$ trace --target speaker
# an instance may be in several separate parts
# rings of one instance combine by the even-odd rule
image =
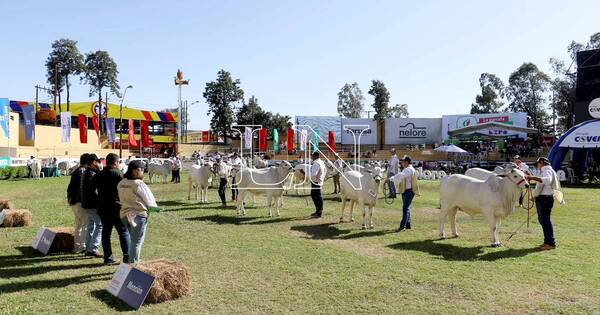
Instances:
[[[576,94],[576,101],[574,110],[575,114],[575,123],[577,124],[594,118],[589,114],[589,105],[591,101],[597,98],[600,98],[600,49],[596,49],[592,50],[581,51],[577,53],[577,71]]]

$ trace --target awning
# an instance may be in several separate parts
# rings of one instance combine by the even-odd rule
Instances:
[[[495,130],[502,131],[502,130],[515,132],[532,134],[533,133],[538,133],[538,130],[533,128],[521,127],[499,122],[488,122],[479,124],[465,127],[449,131],[448,134],[451,136],[456,136],[468,133],[482,133],[487,136],[494,137],[505,137],[509,136],[501,132],[489,132],[489,130]]]

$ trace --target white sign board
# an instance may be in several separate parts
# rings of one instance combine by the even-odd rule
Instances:
[[[296,116],[295,123],[296,121],[296,125],[301,126],[305,125],[309,126],[314,130],[318,131],[319,136],[326,142],[328,141],[328,131],[335,131],[335,139],[336,143],[340,143],[341,139],[341,117],[337,116]],[[308,132],[308,136],[311,140],[313,136],[313,132]],[[298,131],[297,133],[298,138],[297,141],[300,142],[300,136]]]
[[[341,144],[354,144],[354,139],[356,135],[357,144],[360,142],[361,145],[366,145],[377,144],[377,126],[376,122],[372,119],[359,119],[343,118],[341,122],[342,126],[341,137]],[[362,129],[364,131],[361,136]],[[361,135],[360,140],[359,139],[359,135]],[[368,129],[366,128],[368,125]]]
[[[600,120],[592,120],[582,124],[580,127],[574,129],[569,133],[565,135],[559,146],[561,147],[578,148],[596,148],[600,147]]]
[[[442,118],[442,140],[447,140],[449,137],[448,132],[453,130],[476,125],[489,122],[498,122],[520,127],[527,127],[527,114],[522,112],[517,112],[515,113],[509,112],[507,113],[479,114],[453,115],[444,115]],[[527,139],[527,133],[520,133],[500,128],[489,128],[482,130],[476,132],[479,134],[493,136],[516,136],[520,138]]]
[[[38,231],[32,243],[32,247],[37,250],[44,255],[47,255],[50,249],[52,243],[56,234],[43,226],[38,230]]]
[[[437,144],[441,143],[441,126],[442,120],[439,118],[389,118],[385,120],[385,144],[411,144],[415,145],[420,144]]]
[[[588,109],[590,116],[594,118],[600,118],[600,98],[596,98],[590,102]]]

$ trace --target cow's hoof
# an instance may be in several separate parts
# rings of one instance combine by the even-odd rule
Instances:
[[[490,245],[492,246],[490,247],[494,248],[498,248],[502,246],[501,243],[494,243]]]
[[[350,222],[355,222],[355,219],[353,218],[351,218]]]
[[[364,223],[362,226],[363,231],[364,230],[368,229],[367,228],[367,227]]]
[[[372,223],[369,227],[369,229],[373,229],[374,227],[374,226]]]
[[[453,238],[458,238],[459,236],[459,234],[455,234],[454,233]]]
[[[446,239],[446,238],[445,234],[440,234],[439,236],[439,240],[440,238],[441,240]]]
[[[344,223],[344,221],[343,217],[340,217],[339,222],[340,223]]]

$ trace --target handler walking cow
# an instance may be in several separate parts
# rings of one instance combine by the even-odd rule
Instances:
[[[315,206],[315,212],[310,217],[317,218],[321,218],[323,210],[322,185],[323,185],[326,173],[326,168],[324,162],[320,158],[320,153],[317,151],[312,153],[311,158],[313,162],[310,169],[311,191],[311,197]]]
[[[399,190],[402,191],[403,210],[403,214],[398,231],[411,230],[411,216],[412,202],[415,195],[419,195],[419,190],[416,173],[411,163],[411,159],[409,156],[405,155],[402,160],[402,164],[403,170],[399,173],[390,179],[394,187],[399,186]]]

